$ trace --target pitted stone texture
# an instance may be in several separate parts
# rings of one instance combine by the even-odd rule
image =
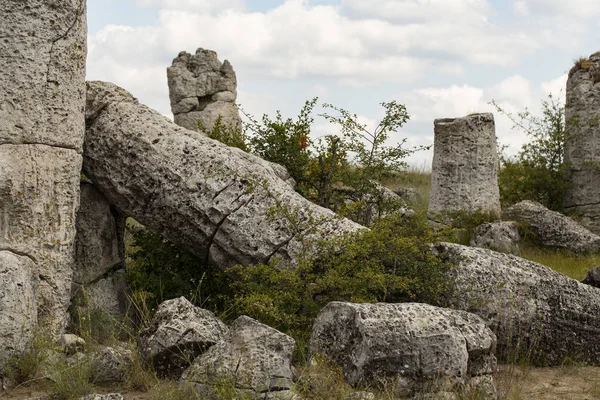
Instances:
[[[582,283],[598,288],[600,288],[600,266],[596,266],[588,271],[586,276],[582,282]]]
[[[397,395],[410,396],[424,383],[448,379],[457,385],[467,383],[471,377],[489,372],[471,366],[479,366],[481,358],[494,359],[496,337],[479,316],[462,311],[445,309],[419,303],[391,304],[360,304],[332,302],[322,309],[314,323],[310,343],[311,354],[321,354],[338,363],[350,384],[374,382],[387,378],[397,379]]]
[[[489,250],[463,246],[456,244],[443,243],[437,246],[437,251],[456,261],[457,265],[449,274],[449,278],[454,282],[453,289],[447,298],[452,307],[474,313],[480,316],[497,335],[499,350],[513,349],[517,339],[522,349],[535,349],[535,355],[542,357],[541,362],[553,365],[560,363],[566,357],[576,354],[581,361],[600,365],[600,343],[597,339],[600,334],[600,290],[569,278],[544,266],[518,257]]]
[[[485,248],[504,253],[519,255],[520,251],[519,243],[521,239],[517,224],[513,221],[501,221],[499,222],[495,222],[485,223],[480,225],[474,229],[470,243],[470,246]]]
[[[36,266],[30,258],[0,249],[0,377],[2,373],[2,368],[11,355],[24,351],[29,344],[37,324],[37,315],[34,290],[35,286],[34,278]]]
[[[594,232],[600,234],[600,186],[596,183],[600,181],[600,125],[600,51],[582,63],[582,68],[572,74],[567,81],[565,115],[567,131],[564,147],[564,159],[569,168],[564,204],[567,211],[575,211],[581,215],[584,225]]]
[[[600,251],[600,237],[577,223],[571,219],[557,212],[549,210],[541,204],[531,201],[523,201],[504,210],[502,219],[513,220],[526,223],[527,229],[531,231],[539,243],[544,246],[561,249],[566,249],[576,253],[595,253]]]
[[[227,331],[226,325],[217,318],[212,312],[194,306],[184,297],[173,299],[160,304],[150,326],[141,332],[139,338],[142,356],[146,360],[152,362],[156,371],[161,375],[179,376],[183,370],[188,367],[193,360],[223,338]]]
[[[125,277],[126,269],[120,269],[107,274],[102,278],[81,286],[76,284],[72,286],[72,300],[83,309],[79,311],[86,316],[88,312],[92,313],[96,309],[110,316],[117,317],[125,315],[127,311],[127,306],[128,302],[127,298],[129,291]],[[82,291],[82,287],[85,292],[85,296]]]
[[[81,0],[3,0],[0,4],[0,36],[4,44],[0,48],[0,137],[0,143],[24,144],[35,143],[72,149],[81,154],[83,136],[84,118],[86,43],[86,2]]]
[[[223,124],[241,127],[241,121],[235,101],[237,96],[237,82],[235,73],[230,63],[226,60],[222,63],[218,60],[216,52],[199,48],[194,55],[182,51],[173,61],[172,66],[167,69],[167,73],[171,104],[175,123],[190,130],[199,131],[198,122],[202,123],[209,131],[213,128],[217,118],[221,115]]]
[[[494,119],[491,113],[473,114],[463,118],[449,119],[438,119],[434,121],[435,129],[434,150],[429,208],[429,216],[435,220],[440,219],[440,212],[461,210],[472,212],[479,210],[500,215],[499,187],[497,177],[498,161]]]
[[[67,309],[69,304],[74,261],[75,214],[79,201],[79,186],[81,162],[81,155],[72,150],[44,145],[18,145],[6,144],[0,146],[0,222],[0,248],[26,255],[35,261],[34,272],[41,279],[34,289],[38,313],[38,317],[48,323],[52,320],[52,326],[58,333],[67,323]]]
[[[86,174],[106,196],[110,203],[174,243],[209,261],[219,268],[268,262],[274,257],[281,259],[284,264],[294,265],[306,242],[327,239],[364,228],[349,220],[340,218],[331,211],[315,205],[298,194],[278,176],[271,163],[178,126],[156,112],[138,103],[129,93],[110,83],[90,82],[88,94],[84,169]],[[286,210],[293,213],[299,222],[293,225],[284,215]],[[274,209],[283,211],[273,214]]]
[[[132,350],[125,347],[102,347],[97,349],[91,354],[92,372],[92,381],[99,384],[106,383],[112,383],[125,382],[131,370],[134,360]]]
[[[182,375],[182,380],[189,382],[199,387],[201,392],[203,386],[209,386],[220,379],[233,379],[237,390],[250,390],[257,393],[271,392],[289,390],[292,385],[292,369],[291,365],[293,348],[295,343],[294,339],[276,330],[245,316],[241,316],[230,325],[229,332],[222,341],[212,347],[195,361]]]

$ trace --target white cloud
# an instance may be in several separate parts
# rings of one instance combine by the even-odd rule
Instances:
[[[244,0],[134,0],[135,4],[142,7],[156,6],[171,9],[182,10],[194,12],[210,13],[211,12],[220,12],[226,10],[245,9]]]
[[[586,18],[592,18],[600,16],[600,3],[596,0],[571,0],[567,1],[563,0],[517,0],[513,3],[521,3],[523,6],[528,8],[533,13],[551,14],[563,16],[573,15]]]

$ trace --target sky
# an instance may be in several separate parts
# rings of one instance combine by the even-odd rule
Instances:
[[[391,145],[406,138],[407,147],[433,144],[433,121],[437,118],[461,117],[475,112],[493,112],[490,101],[495,100],[506,111],[516,113],[527,108],[538,114],[541,101],[550,94],[563,98],[567,74],[575,59],[600,51],[600,0],[387,0],[88,0],[88,48],[87,79],[113,82],[129,91],[143,103],[171,118],[166,71],[181,50],[193,53],[199,47],[216,51],[220,60],[229,60],[238,76],[238,102],[245,111],[257,117],[280,110],[284,117],[295,117],[306,100],[319,96],[319,104],[330,103],[354,113],[369,127],[374,127],[384,114],[380,102],[395,100],[407,107],[411,120],[389,139]],[[528,139],[521,131],[511,129],[512,123],[503,115],[495,113],[497,138],[509,154],[515,154]],[[336,133],[336,128],[317,115],[322,109],[316,109],[313,137]],[[408,160],[414,167],[430,169],[432,151],[417,152]]]

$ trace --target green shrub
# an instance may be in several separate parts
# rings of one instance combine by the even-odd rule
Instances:
[[[222,117],[220,114],[216,120],[212,130],[207,130],[201,122],[198,122],[199,129],[211,138],[219,141],[229,146],[239,148],[244,151],[248,152],[249,150],[247,142],[248,140],[242,129],[234,126],[223,123]]]
[[[62,359],[53,364],[48,366],[50,383],[50,399],[55,400],[75,400],[93,392],[93,386],[91,382],[93,371],[93,363],[86,357],[76,361]]]
[[[16,384],[22,384],[35,378],[39,370],[41,363],[45,360],[47,353],[52,347],[52,340],[50,336],[41,332],[37,332],[34,336],[32,341],[26,350],[18,353],[9,358],[3,368],[7,376]]]

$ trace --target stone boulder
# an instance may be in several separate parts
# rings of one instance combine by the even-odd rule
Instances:
[[[409,396],[414,394],[427,383],[434,385],[446,380],[457,385],[469,384],[471,377],[491,374],[495,368],[495,355],[496,337],[480,317],[463,311],[444,309],[420,303],[390,304],[359,304],[332,302],[322,309],[314,322],[310,343],[311,354],[321,354],[339,364],[349,384],[380,382],[387,379],[394,380],[396,396]]]
[[[111,315],[124,315],[126,307],[125,256],[124,234],[125,230],[125,215],[109,203],[105,197],[91,182],[81,181],[81,188],[80,206],[77,216],[76,223],[77,231],[75,247],[76,251],[76,264],[73,273],[73,282],[72,297],[78,296],[82,287],[85,291],[85,304]]]
[[[241,121],[236,103],[237,85],[236,75],[230,63],[226,59],[222,64],[218,59],[216,52],[199,48],[194,55],[183,51],[174,59],[171,67],[167,68],[167,74],[171,106],[175,123],[190,130],[199,131],[198,122],[202,123],[207,130],[212,130],[218,117],[222,117],[222,123],[241,129]]]
[[[68,355],[72,355],[79,352],[84,351],[85,347],[86,347],[86,343],[84,339],[74,334],[64,334],[59,337],[58,342],[58,347],[62,353]]]
[[[237,390],[248,393],[260,394],[290,390],[292,383],[292,354],[295,343],[294,339],[274,329],[245,316],[241,316],[230,325],[228,333],[222,341],[213,346],[205,353],[194,361],[190,368],[186,370],[182,376],[182,380],[193,384],[201,394],[211,393],[211,387],[221,381],[231,381]]]
[[[585,284],[598,288],[600,288],[600,266],[596,266],[588,271],[586,276],[582,282],[584,284]]]
[[[470,246],[490,249],[499,252],[520,255],[520,250],[519,243],[521,239],[517,224],[513,221],[501,221],[485,223],[480,225],[473,230]]]
[[[225,268],[238,264],[246,265],[269,262],[274,257],[289,265],[294,265],[298,257],[306,253],[304,243],[327,239],[364,228],[349,220],[340,218],[331,211],[315,205],[298,194],[277,175],[270,163],[241,151],[177,126],[160,114],[140,104],[126,91],[112,84],[92,81],[88,86],[88,98],[86,112],[87,127],[86,132],[84,166],[85,172],[112,204],[144,225],[156,231],[172,242],[221,268]]]
[[[0,362],[11,355],[33,337],[30,327],[36,324],[36,318],[54,333],[60,333],[66,325],[74,260],[75,213],[79,202],[79,179],[84,127],[86,37],[86,2],[77,0],[41,1],[4,0],[0,4],[0,35],[3,41],[0,50],[0,163],[0,251],[13,253],[9,263],[0,267],[19,283],[14,292],[3,292],[4,307],[0,307]],[[17,310],[29,306],[20,316],[13,315]],[[22,324],[16,336],[15,324]],[[11,306],[19,298],[23,304]],[[33,282],[30,276],[37,276]]]
[[[544,266],[518,257],[489,250],[441,242],[436,248],[439,254],[455,260],[457,266],[448,274],[454,288],[445,296],[451,307],[478,314],[497,335],[499,354],[504,355],[519,348],[524,352],[533,351],[531,355],[537,362],[556,366],[566,357],[576,355],[578,360],[594,364],[600,364],[600,343],[597,338],[600,333],[600,293],[597,289],[567,277]]]
[[[464,118],[436,119],[434,123],[434,151],[432,169],[432,178],[429,203],[429,217],[437,222],[445,222],[444,211],[462,211],[471,212],[480,211],[500,215],[500,202],[498,182],[497,178],[498,160],[494,118],[490,112],[482,114],[472,114]]]
[[[600,234],[600,186],[596,183],[600,181],[600,115],[600,52],[595,52],[587,60],[583,60],[570,72],[566,87],[565,119],[569,134],[565,137],[564,150],[564,161],[568,167],[567,182],[564,200],[565,210],[569,212],[574,211],[580,215],[583,224],[595,233]]]
[[[160,304],[150,326],[140,333],[139,340],[142,357],[147,361],[151,361],[156,371],[162,376],[179,376],[183,370],[189,366],[194,359],[221,340],[227,332],[227,327],[211,312],[195,306],[183,297],[172,299]]]
[[[516,221],[526,224],[526,229],[533,233],[537,242],[544,246],[560,249],[565,249],[577,253],[595,253],[600,251],[600,237],[577,223],[571,219],[557,212],[549,210],[539,203],[532,201],[523,201],[504,210],[503,219]]]
[[[134,362],[133,351],[126,347],[122,346],[120,347],[100,347],[93,352],[90,357],[92,366],[92,379],[94,383],[101,384],[126,382]]]

